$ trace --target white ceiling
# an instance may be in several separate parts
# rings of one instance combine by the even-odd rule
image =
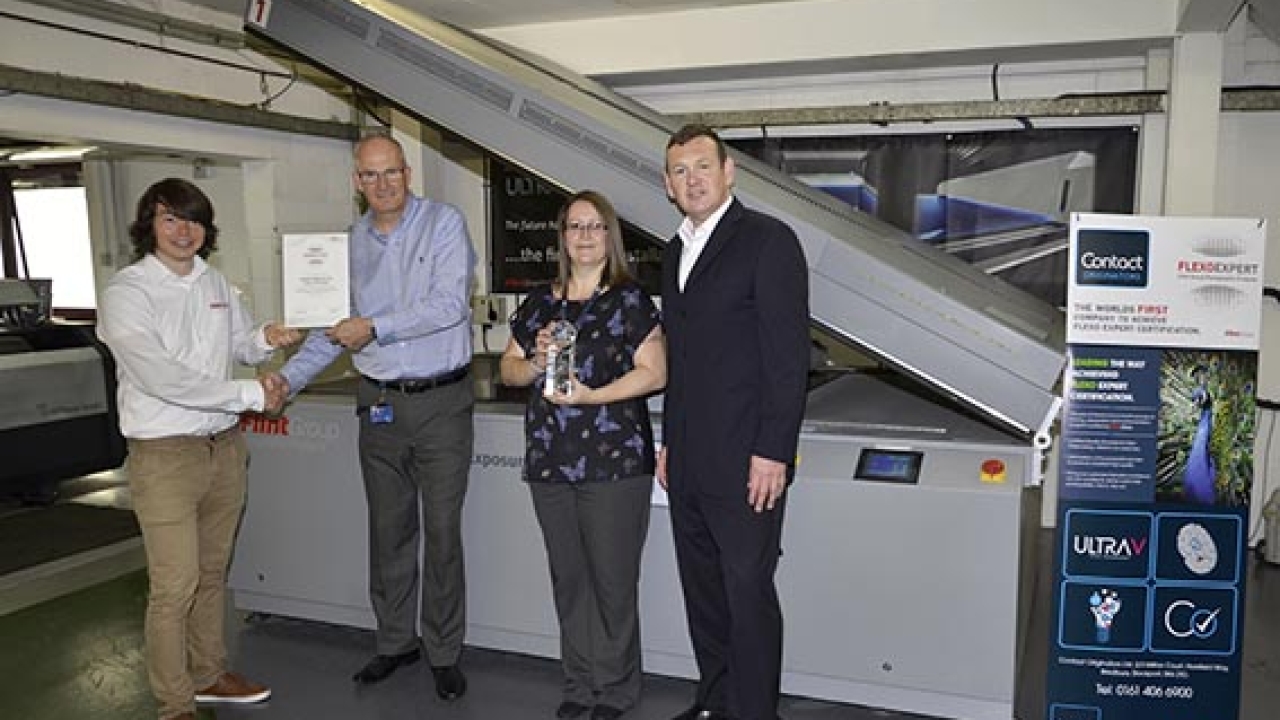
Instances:
[[[389,4],[404,8],[433,19],[473,30],[535,23],[647,14],[666,11],[801,1],[797,0],[392,0]],[[185,0],[193,4],[238,15],[246,8],[246,0]]]

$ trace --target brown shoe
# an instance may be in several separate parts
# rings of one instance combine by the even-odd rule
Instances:
[[[195,698],[197,703],[251,704],[266,701],[271,695],[271,690],[265,686],[254,682],[234,672],[224,672],[213,685],[197,692]]]

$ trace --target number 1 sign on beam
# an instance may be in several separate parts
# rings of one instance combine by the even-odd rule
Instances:
[[[264,28],[268,20],[270,13],[272,4],[272,0],[254,0],[248,5],[247,12],[246,22],[255,26]]]

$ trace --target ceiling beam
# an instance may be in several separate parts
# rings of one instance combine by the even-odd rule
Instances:
[[[1159,92],[1090,96],[1077,98],[931,102],[894,104],[880,103],[870,105],[712,112],[679,115],[679,119],[685,122],[696,122],[720,128],[741,127],[772,127],[837,124],[884,124],[914,122],[1069,117],[1116,116],[1164,112],[1164,94]]]
[[[0,64],[0,89],[14,92],[111,107],[226,124],[279,131],[289,133],[354,141],[360,137],[360,127],[351,124],[283,114],[248,106],[167,92],[132,84],[109,82],[36,71]]]
[[[994,101],[961,101],[779,109],[693,113],[677,115],[679,121],[700,123],[719,128],[772,127],[853,124],[878,124],[979,120],[1013,120],[1076,117],[1112,117],[1150,114],[1167,112],[1167,94],[1159,91],[1069,96],[1050,99],[1025,99]],[[1280,90],[1223,89],[1220,110],[1227,112],[1280,110]]]
[[[226,29],[202,23],[195,22],[156,12],[104,0],[19,0],[46,8],[50,8],[140,29],[165,37],[170,37],[223,48],[240,49],[245,46],[245,35],[243,31]]]
[[[1179,0],[1178,31],[1183,33],[1196,32],[1225,32],[1245,4],[1245,0]]]
[[[1280,44],[1280,0],[1249,0],[1249,18],[1273,43]]]

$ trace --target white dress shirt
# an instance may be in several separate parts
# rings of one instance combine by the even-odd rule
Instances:
[[[179,277],[151,254],[116,273],[103,294],[96,333],[110,349],[117,365],[119,414],[122,434],[130,438],[152,438],[183,435],[207,436],[237,424],[240,412],[264,408],[264,393],[258,380],[232,380],[232,360],[254,366],[272,355],[262,327],[255,327],[227,279],[197,256],[192,273]]]
[[[678,287],[683,292],[689,276],[692,270],[719,222],[733,201],[732,195],[696,229],[687,215],[678,228],[678,234],[682,241],[682,246],[678,272]]]

